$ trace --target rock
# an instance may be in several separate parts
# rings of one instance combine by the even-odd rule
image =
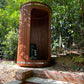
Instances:
[[[24,69],[25,70],[20,70],[16,72],[16,74],[15,79],[18,80],[24,81],[25,79],[32,76],[32,70]]]
[[[16,80],[15,77],[15,73],[19,70],[17,69],[13,69],[15,68],[12,67],[8,68],[0,69],[0,84],[4,84],[4,83]]]

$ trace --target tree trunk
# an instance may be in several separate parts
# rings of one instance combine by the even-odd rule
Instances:
[[[59,39],[59,54],[61,52],[62,42],[62,37],[60,32]]]

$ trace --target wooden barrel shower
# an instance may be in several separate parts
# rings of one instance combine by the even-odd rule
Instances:
[[[49,63],[51,58],[51,50],[50,46],[51,32],[51,8],[47,5],[43,3],[37,2],[26,2],[28,3],[23,3],[25,4],[21,5],[20,10],[20,16],[19,31],[18,47],[17,62],[17,64],[20,66],[37,67],[41,67],[48,66]]]

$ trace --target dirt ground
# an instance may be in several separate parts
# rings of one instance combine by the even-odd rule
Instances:
[[[67,57],[64,56],[62,57],[53,57],[50,63],[50,66],[48,67],[46,67],[46,69],[50,69],[59,71],[63,71],[76,72],[84,72],[84,66],[82,66],[82,69],[81,69],[76,66],[78,64],[74,64],[71,58],[72,57],[66,56]],[[4,60],[0,60],[0,84],[4,84],[4,83],[16,80],[15,78],[15,74],[19,69],[13,67],[17,65],[14,61],[11,61],[3,59]]]
[[[3,84],[7,82],[15,80],[15,74],[18,70],[19,69],[15,69],[13,66],[16,64],[12,61],[6,61],[2,60],[4,61],[0,61],[0,84]]]

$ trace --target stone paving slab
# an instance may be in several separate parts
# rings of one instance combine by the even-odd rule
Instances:
[[[22,69],[23,70],[27,70],[25,69],[30,70],[32,70],[33,74],[33,77],[36,77],[50,79],[55,80],[68,82],[76,84],[84,84],[84,72],[75,72],[61,71],[57,71],[53,69],[52,68],[52,67],[39,68],[35,68],[21,67],[15,66],[15,68]]]
[[[19,80],[15,81],[13,81],[5,84],[74,84],[72,83],[71,83],[60,81],[49,79],[40,78],[36,77],[33,77],[29,78],[26,80],[22,82],[23,81],[17,81]]]
[[[55,80],[59,81],[63,81],[75,84],[84,84],[84,72],[72,72],[58,71],[51,69],[51,67],[49,68],[50,67],[40,68],[32,68],[24,67],[20,67],[16,65],[12,66],[14,67],[11,66],[10,68],[7,68],[10,69],[12,68],[11,67],[14,69],[14,70],[17,69],[15,70],[20,70],[13,73],[15,74],[13,77],[17,79],[11,80],[13,78],[11,77],[13,76],[9,77],[8,73],[10,73],[11,71],[11,70],[8,72],[7,71],[7,69],[2,69],[5,70],[3,71],[7,72],[7,73],[8,76],[4,75],[7,77],[5,78],[1,78],[5,80],[6,78],[9,79],[9,81],[4,82],[6,83],[12,81],[19,80],[19,81],[23,81],[23,79],[25,79],[29,77],[35,77],[47,79],[51,79],[57,81]],[[23,77],[26,76],[25,78]],[[57,84],[59,83],[54,83]],[[17,84],[16,82],[15,84]],[[1,69],[3,68],[0,68]]]
[[[40,83],[36,83],[27,81],[20,81],[16,80],[18,81],[14,81],[6,83],[7,84],[38,84]]]
[[[4,84],[19,84],[23,82],[21,81],[17,81],[19,80],[15,81],[14,81],[6,83]]]
[[[72,84],[74,83],[69,83],[67,82],[54,80],[50,79],[46,79],[37,77],[33,77],[29,78],[25,81],[36,82],[34,83],[46,84]]]

